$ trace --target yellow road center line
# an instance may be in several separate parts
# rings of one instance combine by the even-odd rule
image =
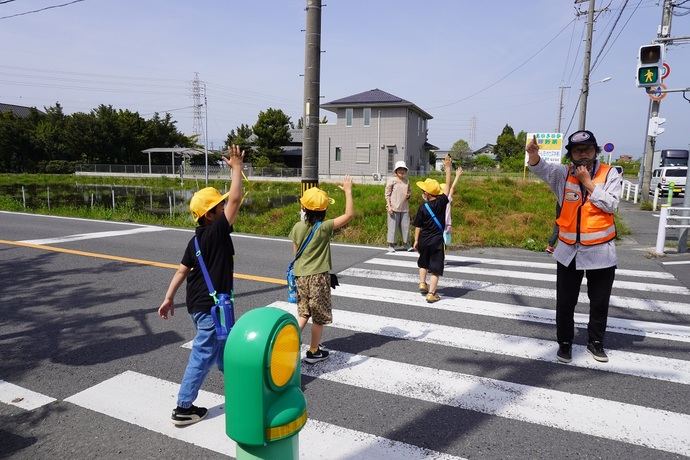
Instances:
[[[0,240],[0,244],[25,247],[82,256],[113,260],[130,263],[153,266],[165,268],[169,268],[177,270],[178,265],[146,260],[123,257],[111,255],[88,252],[70,249],[41,245],[26,243],[4,240]],[[234,276],[236,278],[262,282],[276,284],[286,285],[286,280],[259,276],[235,273]]]

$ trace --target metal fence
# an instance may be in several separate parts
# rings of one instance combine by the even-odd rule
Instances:
[[[158,165],[152,165],[149,169],[148,165],[91,164],[82,164],[75,169],[78,174],[121,175],[134,174],[139,175],[143,175],[187,177],[205,177],[206,173],[206,166]],[[264,167],[256,168],[250,165],[243,165],[243,171],[246,176],[297,178],[301,177],[302,168],[290,168]],[[229,168],[216,165],[208,165],[208,177],[219,178],[228,178],[232,175]]]

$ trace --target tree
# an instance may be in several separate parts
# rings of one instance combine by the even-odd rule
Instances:
[[[495,169],[497,165],[494,159],[485,154],[480,154],[474,161],[474,166],[478,168],[485,169]]]
[[[231,130],[226,139],[225,145],[225,149],[234,144],[239,146],[241,150],[245,151],[245,162],[251,162],[252,156],[252,148],[250,140],[253,133],[252,128],[246,124],[242,124],[234,130]]]
[[[289,131],[290,125],[290,118],[282,110],[269,108],[266,112],[260,112],[257,122],[252,128],[255,135],[258,154],[265,157],[273,164],[282,163],[280,155],[283,147],[292,139]]]
[[[521,152],[524,153],[524,142],[521,146],[516,138],[512,127],[506,124],[501,133],[498,137],[494,149],[497,161],[501,162],[502,164],[503,160]]]
[[[466,167],[472,162],[472,150],[468,143],[465,140],[461,139],[454,143],[449,152],[451,155],[451,157],[458,161],[461,166]]]

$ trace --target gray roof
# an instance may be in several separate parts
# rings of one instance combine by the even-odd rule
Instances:
[[[332,101],[321,105],[320,107],[329,110],[335,109],[346,106],[364,105],[373,106],[407,106],[412,108],[419,113],[426,119],[433,119],[431,115],[421,109],[411,102],[386,92],[379,89],[373,89],[367,91]]]
[[[150,148],[141,151],[144,153],[175,153],[193,155],[201,155],[207,153],[202,149],[197,148],[177,147],[173,147],[171,148]]]
[[[0,113],[8,111],[12,111],[16,116],[21,117],[25,117],[29,116],[31,107],[28,107],[10,104],[0,103]],[[43,112],[37,109],[39,113],[43,113]]]

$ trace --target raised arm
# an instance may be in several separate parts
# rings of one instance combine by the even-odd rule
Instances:
[[[240,146],[234,145],[228,147],[228,156],[221,157],[225,163],[232,171],[232,177],[228,199],[224,210],[225,216],[229,224],[232,225],[237,214],[242,200],[242,171],[243,159],[245,152],[240,150]]]
[[[449,193],[449,198],[453,194],[456,187],[459,181],[460,176],[463,172],[463,168],[459,166],[456,170],[455,178],[451,186]]]
[[[451,177],[452,159],[449,153],[444,159],[445,179],[445,186],[443,192],[446,196],[450,196],[450,183]]]
[[[345,192],[345,213],[339,216],[334,219],[334,229],[337,229],[347,224],[354,216],[354,206],[352,196],[352,178],[348,175],[344,177],[342,186],[338,187]]]
[[[528,154],[528,163],[530,166],[534,166],[538,164],[541,159],[539,153],[539,146],[536,140],[536,136],[533,136],[533,138],[527,146],[526,150]]]

